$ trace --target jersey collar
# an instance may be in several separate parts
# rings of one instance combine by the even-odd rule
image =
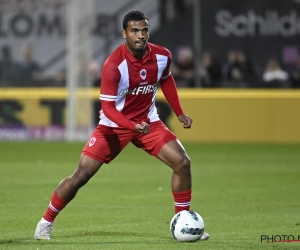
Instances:
[[[153,59],[152,51],[150,45],[149,47],[149,43],[147,43],[147,45],[146,49],[148,52],[146,56],[141,60],[139,60],[136,58],[127,50],[126,43],[123,46],[123,50],[127,57],[130,61],[130,62],[134,63],[135,62],[140,62],[144,63],[148,61],[152,61]]]

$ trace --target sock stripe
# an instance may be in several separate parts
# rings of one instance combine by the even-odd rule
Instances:
[[[174,199],[175,214],[181,211],[185,210],[189,210],[190,208],[191,200],[191,196],[192,190],[190,189],[191,190],[186,190],[178,192],[172,192]]]
[[[49,206],[51,210],[57,213],[59,213],[60,210],[56,209],[52,204],[51,201],[49,205]]]
[[[177,206],[181,207],[190,206],[190,202],[181,202],[183,203],[178,202],[174,202],[174,205]]]

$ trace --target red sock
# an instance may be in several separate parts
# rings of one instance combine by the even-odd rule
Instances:
[[[56,191],[54,191],[54,192],[51,199],[50,203],[44,215],[43,216],[44,219],[50,222],[53,222],[58,214],[69,202],[69,201],[64,200],[57,196]]]
[[[174,199],[175,210],[175,214],[179,212],[184,210],[188,210],[190,209],[191,195],[192,190],[184,190],[186,191],[176,192],[172,192]]]

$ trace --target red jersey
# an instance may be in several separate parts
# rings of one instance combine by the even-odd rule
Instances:
[[[146,48],[148,52],[146,56],[141,60],[136,59],[127,49],[125,44],[120,46],[108,57],[103,66],[101,84],[100,99],[102,103],[102,108],[100,112],[100,119],[99,124],[111,127],[126,127],[134,131],[134,124],[144,121],[149,123],[159,120],[159,118],[155,104],[156,94],[157,94],[158,84],[161,79],[167,79],[171,74],[170,70],[171,54],[167,49],[161,46],[150,43],[148,43]],[[104,109],[103,104],[110,105],[110,110],[114,112],[113,115],[108,109]],[[122,114],[115,113],[111,106],[113,104],[116,110]],[[120,120],[126,120],[126,124],[121,122]]]

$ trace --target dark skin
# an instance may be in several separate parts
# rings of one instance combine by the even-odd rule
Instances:
[[[178,192],[191,189],[191,183],[190,160],[186,152],[181,144],[178,140],[173,140],[164,145],[161,149],[157,157],[160,160],[173,169],[171,184],[172,192]],[[85,155],[81,155],[78,167],[73,174],[60,182],[56,190],[58,196],[65,200],[70,200],[74,198],[79,189],[87,183],[91,177],[95,175],[102,165],[103,163],[95,160]],[[136,58],[140,60],[148,54],[146,48],[149,37],[149,24],[147,20],[142,20],[138,21],[129,21],[127,29],[122,31],[123,38],[126,40],[126,45],[129,52]],[[139,124],[135,124],[135,129],[136,133],[146,134],[149,132],[150,126],[147,122],[143,122]],[[189,116],[183,114],[178,116],[178,120],[182,123],[184,128],[191,128],[192,120]]]
[[[141,20],[139,21],[132,21],[128,22],[128,26],[126,30],[122,30],[122,33],[123,37],[126,41],[126,45],[129,52],[136,58],[140,60],[147,55],[147,51],[146,48],[149,37],[149,31],[150,29],[149,24],[147,20]]]

